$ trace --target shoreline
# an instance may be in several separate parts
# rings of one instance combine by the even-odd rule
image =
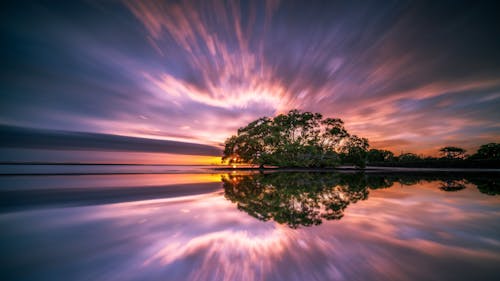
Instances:
[[[340,166],[333,168],[290,168],[269,166],[261,169],[257,166],[244,165],[234,167],[228,166],[180,165],[123,165],[119,164],[103,165],[96,165],[88,164],[84,165],[72,164],[43,165],[37,164],[33,164],[21,165],[23,164],[11,165],[0,165],[0,176],[40,176],[55,175],[60,176],[97,175],[113,175],[154,174],[214,174],[237,173],[277,173],[281,172],[328,173],[355,173],[378,174],[404,174],[434,174],[438,173],[449,174],[467,173],[468,174],[476,173],[500,175],[500,169],[496,168],[437,168],[393,167],[369,166],[363,169],[357,168],[353,166]]]
[[[350,166],[341,166],[334,168],[278,168],[280,167],[272,168],[265,168],[261,169],[257,167],[243,167],[239,168],[227,167],[214,168],[214,170],[221,171],[261,171],[265,172],[269,171],[284,172],[369,172],[437,172],[477,172],[500,173],[500,169],[496,168],[421,168],[399,167],[389,167],[373,166],[369,166],[365,168],[358,168]]]

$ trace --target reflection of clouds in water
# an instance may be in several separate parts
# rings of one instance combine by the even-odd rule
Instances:
[[[328,222],[322,227],[315,227],[293,230],[275,223],[262,223],[237,211],[220,197],[205,198],[200,206],[195,200],[189,208],[191,214],[197,214],[196,218],[187,216],[180,218],[181,212],[166,223],[165,218],[151,222],[161,228],[161,235],[156,235],[142,269],[149,271],[159,270],[175,276],[184,276],[186,280],[294,280],[324,280],[325,276],[349,280],[370,278],[376,280],[419,278],[428,279],[439,270],[435,262],[450,270],[458,263],[468,268],[476,268],[483,264],[491,264],[500,260],[497,254],[500,249],[499,245],[491,242],[496,240],[494,228],[483,227],[492,219],[489,205],[495,198],[482,201],[468,202],[472,209],[482,209],[486,212],[467,215],[462,214],[466,202],[449,200],[441,203],[430,195],[440,192],[433,183],[429,186],[424,183],[402,191],[408,195],[398,200],[383,197],[384,191],[373,191],[374,197],[348,208],[345,218],[339,222]],[[459,276],[458,271],[445,273],[442,277]],[[168,205],[156,210],[167,213]],[[186,220],[185,224],[177,224],[178,220]],[[420,270],[421,266],[428,267],[427,271]],[[485,199],[476,195],[476,199]]]
[[[194,237],[184,243],[178,242],[169,242],[156,254],[151,259],[146,261],[146,266],[154,262],[158,266],[168,266],[172,265],[177,261],[189,258],[190,262],[196,260],[195,264],[200,264],[201,267],[197,270],[190,273],[188,280],[210,280],[214,279],[221,280],[254,280],[262,278],[256,274],[261,271],[262,275],[267,275],[272,271],[274,262],[282,256],[286,250],[289,238],[285,230],[278,226],[274,229],[264,233],[255,235],[251,232],[242,230],[238,231],[227,231],[211,232],[201,236]]]
[[[294,230],[274,222],[262,222],[237,209],[234,204],[223,198],[221,191],[202,195],[105,205],[91,207],[63,208],[3,214],[0,218],[1,241],[6,241],[3,254],[11,257],[7,269],[30,266],[33,279],[50,280],[58,273],[72,280],[95,279],[118,280],[350,280],[494,280],[500,252],[498,217],[500,213],[498,196],[488,196],[468,187],[460,192],[446,193],[439,189],[441,182],[420,182],[410,186],[371,190],[368,198],[346,207],[344,219],[337,221],[325,221],[323,225]]]

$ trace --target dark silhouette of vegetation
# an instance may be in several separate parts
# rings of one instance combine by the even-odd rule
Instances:
[[[352,136],[347,139],[346,143],[340,148],[341,156],[342,163],[350,163],[360,168],[365,168],[367,160],[368,152],[368,148],[369,146],[367,138],[360,138],[356,136]]]
[[[443,156],[444,157],[450,159],[463,159],[465,156],[466,149],[465,151],[464,149],[459,147],[448,146],[440,149],[439,151]]]
[[[419,161],[422,159],[417,155],[413,153],[405,153],[398,156],[398,161],[402,162],[406,162]]]
[[[297,228],[301,226],[309,226],[321,224],[323,220],[337,220],[343,218],[345,209],[352,203],[368,199],[370,189],[391,188],[396,182],[405,185],[413,185],[423,181],[441,181],[440,189],[444,191],[459,191],[465,188],[467,184],[474,184],[483,193],[490,195],[500,194],[499,174],[495,173],[486,175],[482,174],[449,174],[445,175],[433,173],[416,175],[403,173],[393,174],[339,173],[278,172],[268,174],[264,173],[245,175],[238,175],[230,174],[222,176],[225,198],[236,204],[239,209],[260,220],[266,221],[273,220],[278,223],[287,225],[292,228]]]
[[[427,168],[500,168],[500,143],[490,143],[481,146],[477,152],[471,156],[467,156],[464,149],[457,147],[449,146],[441,148],[439,151],[443,157],[438,158],[434,157],[426,157],[410,153],[404,153],[398,156],[388,156],[387,158],[383,158],[379,150],[371,149],[368,153],[368,164],[372,166],[404,167]]]
[[[281,114],[273,118],[264,117],[251,122],[245,127],[238,129],[237,135],[232,136],[226,140],[222,159],[230,164],[235,163],[243,163],[256,164],[261,166],[268,165],[283,167],[334,167],[340,163],[340,152],[344,155],[346,160],[351,161],[359,167],[364,167],[366,163],[366,152],[368,148],[368,140],[351,135],[347,132],[341,119],[331,118],[324,118],[320,113],[303,112],[292,110],[285,114]]]
[[[500,143],[489,143],[481,146],[475,154],[469,157],[470,159],[474,159],[495,160],[500,160]]]
[[[463,180],[459,180],[449,179],[443,182],[440,187],[441,190],[450,192],[451,191],[458,191],[466,188],[465,184]]]
[[[481,177],[477,177],[469,179],[467,181],[473,184],[476,185],[480,192],[485,194],[492,195],[499,195],[500,193],[500,179],[497,174],[496,176]]]
[[[370,149],[367,154],[367,157],[368,163],[375,162],[389,162],[394,161],[395,157],[394,158],[394,153],[388,150]]]

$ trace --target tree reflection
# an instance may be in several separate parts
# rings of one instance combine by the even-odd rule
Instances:
[[[480,192],[485,194],[492,195],[499,195],[500,193],[500,177],[498,176],[496,177],[481,177],[470,179],[469,181],[475,185],[476,185]]]
[[[399,174],[332,173],[292,172],[278,172],[267,174],[254,174],[246,175],[230,174],[222,176],[223,185],[225,192],[225,198],[236,204],[239,209],[260,220],[266,221],[273,220],[281,224],[285,224],[292,228],[303,226],[309,226],[321,224],[323,220],[340,220],[344,215],[344,211],[348,205],[368,198],[370,189],[389,188],[396,182],[405,185],[413,185],[423,181],[442,181],[440,189],[444,191],[458,191],[466,188],[466,184],[471,183],[475,184],[482,193],[493,195],[499,194],[499,186],[498,175],[491,177],[477,176],[473,175],[463,176],[427,174],[421,175]]]
[[[390,187],[391,183],[383,179],[373,179],[369,181],[364,174],[281,173],[272,174],[244,175],[227,175],[222,178],[225,191],[225,197],[237,205],[239,209],[244,211],[256,218],[265,221],[272,219],[280,224],[286,224],[292,228],[303,226],[319,225],[323,219],[330,220],[343,218],[345,208],[351,203],[355,203],[368,198],[368,188]]]
[[[440,187],[441,190],[450,192],[451,191],[458,191],[466,188],[464,180],[447,180],[443,182]]]

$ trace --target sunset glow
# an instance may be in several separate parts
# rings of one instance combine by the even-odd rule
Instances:
[[[436,155],[438,148],[447,145],[462,146],[472,153],[481,144],[500,141],[499,112],[500,100],[499,57],[500,41],[490,22],[493,18],[488,7],[462,8],[437,3],[431,8],[417,2],[380,3],[376,1],[359,6],[354,3],[319,3],[276,1],[223,2],[213,1],[106,1],[96,3],[32,3],[28,12],[24,13],[24,7],[14,5],[3,19],[5,51],[2,57],[3,65],[0,123],[4,125],[55,130],[99,133],[202,144],[220,149],[222,142],[239,128],[262,116],[273,116],[291,109],[319,112],[328,117],[342,118],[349,132],[368,138],[372,147],[392,150],[396,154],[410,152]],[[174,163],[211,163],[213,159],[179,158]],[[171,160],[160,161],[153,157],[134,161],[171,163]]]
[[[0,280],[205,281],[271,281],[500,280],[500,5],[500,1],[388,0],[77,0],[67,1],[3,1],[0,10],[0,250]]]

